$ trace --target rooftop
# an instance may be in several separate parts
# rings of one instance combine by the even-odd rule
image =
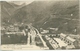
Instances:
[[[68,36],[67,39],[68,39],[74,42],[76,40]]]
[[[60,35],[64,37],[67,36],[65,34],[61,33]]]
[[[60,47],[64,46],[68,46],[67,45],[65,42],[58,38],[54,38],[59,44]]]
[[[23,34],[23,32],[6,32],[6,34]]]

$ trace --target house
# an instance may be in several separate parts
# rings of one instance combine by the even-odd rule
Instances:
[[[40,33],[44,34],[49,33],[49,30],[44,30]]]
[[[68,45],[66,43],[59,38],[54,38],[55,42],[56,41],[60,48],[62,47],[66,47]]]
[[[60,39],[65,41],[65,37],[68,36],[62,33],[60,35]]]
[[[69,37],[65,37],[67,38],[65,39],[68,44],[69,45],[73,45],[73,44],[76,40],[68,36]]]
[[[50,34],[51,33],[57,33],[58,29],[59,28],[48,28]]]

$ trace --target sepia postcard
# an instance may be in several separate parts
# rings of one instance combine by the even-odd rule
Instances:
[[[0,46],[1,50],[8,50],[6,51],[13,50],[80,50],[80,17],[79,8],[80,10],[79,0],[28,0],[18,1],[20,0],[14,1],[10,1],[6,0],[4,1],[0,1],[0,26],[1,44]]]

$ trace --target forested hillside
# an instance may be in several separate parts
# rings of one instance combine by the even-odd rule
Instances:
[[[33,23],[34,26],[40,28],[41,27],[45,29],[49,27],[53,27],[58,28],[63,31],[63,30],[69,32],[69,31],[72,32],[69,30],[72,30],[76,27],[78,27],[79,17],[79,5],[78,0],[74,1],[53,1],[55,2],[51,1],[46,2],[48,1],[33,1],[31,4],[27,5],[24,4],[19,6],[20,5],[16,5],[12,3],[5,2],[1,2],[1,14],[2,22],[6,23],[9,22],[12,24],[14,23],[12,22],[17,22],[22,23],[22,22],[26,24],[29,23]],[[71,15],[72,13],[72,17]]]

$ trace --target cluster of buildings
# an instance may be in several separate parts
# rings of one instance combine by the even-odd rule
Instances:
[[[72,38],[69,36],[62,33],[60,35],[60,39],[66,43],[67,45],[68,43],[67,48],[78,48],[79,46],[78,47],[79,44],[77,40]]]
[[[40,27],[40,31],[42,34],[51,33],[57,33],[58,29],[59,28],[48,28],[45,30],[41,28]]]
[[[71,37],[68,35],[62,33],[57,35],[59,36],[57,38],[54,34],[50,35],[52,34],[48,35],[43,36],[46,38],[46,39],[51,45],[54,49],[75,49],[79,48],[79,42],[75,39]]]
[[[11,25],[9,26],[3,26],[2,25],[1,30],[5,30],[11,32],[19,31],[19,27],[17,26]]]
[[[48,41],[53,49],[58,49],[59,47],[58,43],[54,40],[52,39],[54,38],[52,38],[47,35],[46,34],[45,38],[47,41],[47,43]]]
[[[6,30],[10,32],[15,32],[19,31],[19,27],[17,26],[10,25],[9,28],[8,26]]]
[[[4,34],[15,34],[15,32],[20,33],[19,30],[19,26],[15,25],[12,25],[8,26],[2,26],[1,28],[1,32],[2,36]]]

